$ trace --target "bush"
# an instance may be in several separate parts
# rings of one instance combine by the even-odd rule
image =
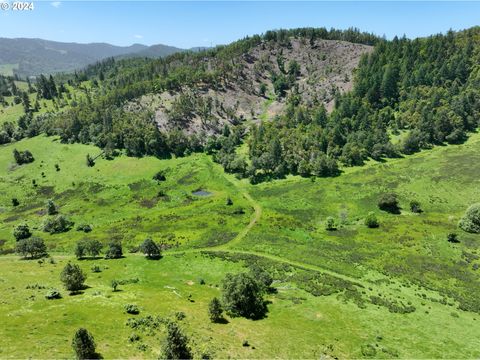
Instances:
[[[398,196],[394,193],[388,193],[382,195],[378,202],[378,208],[382,210],[391,213],[396,214],[400,213],[399,203],[397,197]]]
[[[76,332],[72,341],[72,347],[76,355],[76,358],[80,360],[87,359],[93,359],[98,357],[95,351],[95,347],[96,347],[93,336],[84,328],[80,328]]]
[[[17,242],[16,247],[16,252],[25,258],[29,257],[32,259],[34,259],[48,256],[46,247],[43,240],[37,237],[30,237],[32,238],[23,239]]]
[[[375,214],[376,213],[370,212],[369,212],[365,219],[365,225],[369,228],[377,228],[379,227],[379,223]]]
[[[164,171],[159,171],[153,176],[153,180],[155,180],[159,182],[164,181],[166,181],[166,177]]]
[[[81,224],[77,226],[76,230],[78,231],[82,231],[86,233],[88,233],[92,231],[92,226],[88,224]]]
[[[69,263],[64,267],[61,273],[60,278],[66,289],[66,290],[74,292],[84,289],[84,281],[86,280],[86,276],[78,265]]]
[[[107,259],[115,259],[122,258],[123,255],[122,246],[120,242],[111,242],[110,244],[109,242],[108,248],[106,252],[105,257]]]
[[[459,227],[465,231],[471,233],[480,233],[480,203],[477,203],[470,206],[466,211],[463,217],[459,222]]]
[[[49,199],[47,202],[46,208],[48,216],[49,215],[54,215],[58,213],[57,208],[57,207],[53,201],[54,200]]]
[[[114,293],[115,291],[116,293],[119,284],[118,280],[115,280],[115,279],[111,281],[110,285]]]
[[[210,320],[215,323],[221,321],[223,317],[222,318],[223,309],[221,303],[218,298],[215,297],[210,301],[208,310],[209,314]]]
[[[125,309],[126,313],[130,314],[134,314],[135,315],[140,313],[138,306],[134,304],[127,304],[126,306],[125,304]]]
[[[410,208],[411,212],[416,213],[421,213],[424,211],[421,208],[421,204],[417,201],[416,200],[412,200],[411,202],[410,200]]]
[[[447,241],[451,243],[459,243],[458,236],[456,233],[449,233],[447,236]]]
[[[49,300],[56,299],[60,299],[61,297],[61,296],[60,292],[54,289],[51,289],[46,293],[45,298]]]
[[[31,152],[27,150],[23,151],[19,151],[16,149],[14,149],[13,152],[14,158],[17,164],[20,165],[30,163],[34,161],[34,158]]]
[[[336,225],[335,221],[333,217],[329,216],[330,217],[327,217],[325,224],[325,229],[328,231],[332,231],[336,230]]]
[[[11,199],[12,205],[12,206],[16,207],[17,206],[20,204],[17,198],[13,198]]]
[[[19,225],[18,225],[14,228],[13,233],[14,236],[17,241],[24,239],[26,239],[32,236],[32,234],[29,229],[29,226],[26,224],[21,224]]]
[[[100,266],[97,265],[93,265],[91,268],[92,272],[96,273],[100,273],[101,271],[101,270]]]
[[[223,282],[222,291],[222,302],[227,313],[232,316],[240,316],[253,319],[258,319],[263,317],[267,310],[263,296],[264,294],[264,286],[257,281],[253,276],[247,273],[240,273],[235,275],[227,274]]]
[[[75,223],[71,221],[66,217],[62,215],[59,215],[54,218],[48,218],[44,221],[43,226],[43,231],[52,234],[61,233],[69,231],[73,226]]]

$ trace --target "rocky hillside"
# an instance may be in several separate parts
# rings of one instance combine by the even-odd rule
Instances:
[[[135,111],[146,109],[154,112],[156,121],[160,129],[167,130],[180,127],[191,133],[204,131],[209,134],[221,131],[226,123],[235,124],[247,120],[257,121],[261,119],[271,118],[282,112],[289,94],[293,93],[300,97],[301,103],[322,104],[329,110],[333,108],[335,96],[351,89],[353,82],[353,73],[363,54],[371,52],[374,47],[344,41],[319,39],[312,41],[302,38],[290,38],[287,43],[271,42],[264,41],[231,60],[232,67],[231,75],[213,86],[202,85],[184,86],[177,91],[165,91],[160,93],[146,95],[129,103],[127,109]],[[206,56],[203,60],[206,68],[211,70],[217,67],[217,59]]]

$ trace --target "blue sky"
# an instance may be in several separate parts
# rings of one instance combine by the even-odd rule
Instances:
[[[160,43],[186,48],[194,46],[208,46],[228,43],[245,36],[263,32],[270,29],[287,28],[309,26],[345,29],[352,26],[390,38],[396,35],[412,37],[424,36],[453,29],[462,29],[480,24],[480,2],[418,2],[414,1],[402,2],[285,2],[232,2],[217,2],[107,1],[34,1],[35,10],[28,12],[0,11],[0,37],[35,37],[58,41],[91,42],[106,42],[118,45],[129,45],[133,43],[153,44]]]

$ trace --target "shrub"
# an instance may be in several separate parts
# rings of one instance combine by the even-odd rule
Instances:
[[[132,333],[129,337],[129,339],[128,337],[129,342],[135,342],[140,340],[141,339],[139,335],[135,333]]]
[[[60,278],[66,289],[73,292],[78,291],[84,288],[84,281],[86,280],[86,276],[79,266],[71,263],[67,263],[61,273]]]
[[[92,359],[97,358],[97,354],[95,352],[95,347],[96,347],[93,336],[84,328],[79,328],[76,332],[73,338],[72,343],[72,347],[76,355],[76,358],[80,360],[87,359]]]
[[[480,233],[480,203],[477,203],[470,206],[466,211],[464,215],[459,222],[459,227],[465,231],[471,233]]]
[[[417,201],[416,200],[412,200],[411,202],[410,200],[410,208],[411,212],[416,213],[421,213],[424,211],[421,208],[421,204]]]
[[[115,280],[115,279],[111,281],[110,285],[114,293],[115,291],[116,293],[119,284],[118,280]]]
[[[43,226],[43,231],[53,234],[66,232],[70,230],[74,224],[75,223],[71,221],[66,217],[62,215],[59,215],[54,218],[48,218],[44,221]]]
[[[458,236],[456,233],[449,233],[447,236],[447,241],[453,243],[459,243]]]
[[[49,199],[47,202],[46,208],[48,216],[49,215],[54,215],[58,213],[57,208],[57,207],[53,201],[54,200]]]
[[[240,316],[253,319],[258,319],[263,317],[267,310],[263,296],[264,294],[264,286],[257,281],[253,276],[247,273],[240,273],[235,275],[227,274],[223,282],[222,291],[222,302],[227,313],[232,316]]]
[[[399,203],[398,202],[397,195],[394,193],[386,193],[388,194],[383,194],[380,198],[378,202],[378,208],[382,210],[391,213],[396,214],[400,213]]]
[[[147,238],[140,246],[141,251],[150,259],[157,259],[161,257],[161,253],[160,249],[156,243],[151,239]]]
[[[187,336],[186,336],[175,322],[169,322],[167,325],[167,336],[162,347],[162,350],[160,358],[163,359],[192,359],[191,349],[188,345],[188,340]]]
[[[101,270],[100,266],[97,265],[93,265],[91,268],[92,272],[96,273],[100,273],[101,271]]]
[[[210,301],[208,310],[209,314],[210,320],[215,323],[220,321],[222,318],[223,308],[218,298],[215,297]]]
[[[182,311],[179,311],[175,313],[175,319],[179,321],[181,321],[186,318],[186,314]],[[189,298],[191,296],[190,294]]]
[[[19,151],[16,149],[14,149],[13,152],[14,158],[17,164],[20,165],[30,163],[34,161],[34,158],[31,152],[27,150],[23,151]]]
[[[88,233],[92,231],[92,226],[88,224],[79,224],[76,229],[78,231],[82,231],[86,233]]]
[[[49,300],[56,299],[60,299],[61,297],[61,296],[60,292],[54,289],[51,289],[46,293],[45,298]]]
[[[164,171],[159,171],[153,176],[153,180],[155,180],[159,182],[164,181],[166,181],[166,177]]]
[[[88,167],[93,167],[95,165],[95,161],[93,157],[88,154],[86,156],[86,163]]]
[[[233,200],[232,202],[231,198],[227,198],[226,205],[229,206],[233,205]]]
[[[16,247],[16,252],[25,258],[29,257],[32,259],[34,259],[48,256],[46,247],[43,240],[37,237],[30,237],[32,238],[23,239],[17,242]]]
[[[333,217],[329,216],[330,217],[327,217],[325,224],[325,229],[328,231],[332,231],[336,230],[336,225],[335,221]]]
[[[13,198],[11,199],[12,205],[12,206],[16,207],[17,206],[20,204],[17,198]]]
[[[135,315],[140,313],[138,306],[134,304],[127,304],[126,306],[125,304],[125,309],[126,313],[130,314],[134,314]]]
[[[108,248],[106,252],[105,257],[107,259],[117,259],[122,257],[123,255],[122,246],[120,242],[111,242],[110,244],[109,242]]]
[[[365,225],[369,228],[378,228],[379,226],[379,224],[376,216],[375,213],[371,212],[369,212],[365,219]]]
[[[29,229],[29,226],[26,224],[21,224],[19,225],[18,225],[14,228],[13,233],[14,236],[17,241],[24,239],[26,239],[32,236],[32,234]]]

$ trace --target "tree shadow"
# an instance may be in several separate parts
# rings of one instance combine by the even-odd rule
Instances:
[[[163,256],[161,255],[156,255],[148,256],[147,254],[146,259],[149,260],[159,260],[163,258]]]
[[[215,321],[215,323],[220,324],[229,324],[229,322],[226,318],[222,316],[223,317]]]

